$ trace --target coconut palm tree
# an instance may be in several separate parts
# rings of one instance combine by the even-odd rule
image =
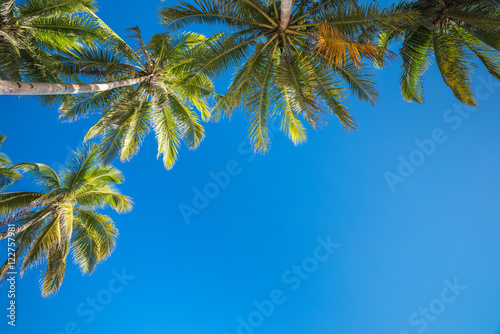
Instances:
[[[96,137],[102,137],[101,146],[101,158],[107,163],[119,154],[121,161],[128,160],[137,153],[146,134],[153,128],[158,142],[158,156],[162,155],[164,164],[167,169],[172,168],[177,158],[179,145],[183,138],[190,150],[198,147],[204,136],[204,129],[193,106],[199,110],[204,119],[210,117],[206,99],[213,93],[213,87],[209,78],[201,74],[187,81],[196,60],[196,51],[203,47],[204,37],[198,34],[186,33],[174,36],[166,33],[155,34],[147,44],[143,42],[139,28],[130,28],[131,36],[138,45],[137,50],[127,52],[128,61],[119,55],[100,49],[90,48],[78,53],[76,58],[59,59],[68,71],[99,80],[111,80],[123,77],[145,77],[149,78],[135,87],[126,87],[100,92],[70,96],[61,108],[61,118],[70,121],[86,116],[92,111],[103,111],[101,118],[87,133],[85,140]]]
[[[404,29],[384,31],[380,36],[379,46],[385,47],[392,41],[402,41],[400,52],[403,62],[400,83],[403,97],[408,101],[423,102],[423,75],[428,68],[433,54],[445,84],[452,90],[456,98],[465,104],[475,106],[476,102],[471,87],[471,76],[474,66],[473,59],[479,60],[495,78],[500,79],[500,2],[496,0],[417,0],[401,2],[397,7],[407,10],[420,12],[420,18],[413,20],[409,20]]]
[[[373,104],[378,97],[370,71],[362,64],[362,58],[378,59],[388,51],[375,45],[361,36],[368,31],[401,24],[410,15],[403,11],[383,10],[373,5],[360,6],[354,1],[344,0],[296,1],[222,0],[195,0],[195,4],[181,3],[177,6],[165,7],[160,10],[161,21],[168,27],[180,28],[192,23],[205,24],[221,24],[231,29],[212,40],[200,57],[200,65],[192,74],[220,75],[230,68],[237,67],[227,93],[218,98],[213,114],[215,121],[239,107],[243,107],[250,122],[249,133],[255,149],[262,152],[267,151],[269,146],[268,125],[270,117],[279,117],[282,128],[295,144],[302,142],[306,139],[306,130],[300,118],[304,118],[314,127],[321,126],[326,115],[330,113],[338,117],[345,129],[354,128],[355,123],[346,106],[346,92],[342,82],[346,83],[352,94]],[[330,35],[323,37],[319,34],[321,30],[330,31]]]
[[[14,168],[30,173],[41,188],[41,191],[0,193],[0,215],[6,218],[0,223],[0,240],[8,237],[9,241],[14,240],[16,246],[14,258],[6,262],[0,269],[0,278],[4,281],[7,272],[20,270],[22,275],[29,268],[42,264],[45,270],[41,289],[44,296],[57,292],[63,281],[68,253],[72,252],[74,261],[85,275],[93,272],[97,264],[105,260],[114,250],[118,232],[110,217],[99,213],[96,209],[108,206],[118,212],[125,212],[131,209],[132,201],[129,197],[119,194],[115,186],[123,181],[122,173],[112,166],[103,164],[98,161],[99,150],[97,144],[90,144],[75,152],[58,174],[51,168],[45,164],[25,163],[14,165]]]
[[[74,73],[62,73],[60,64],[54,59],[53,54],[61,52],[73,52],[87,46],[97,45],[97,41],[102,45],[120,50],[129,48],[95,13],[96,9],[94,0],[26,0],[17,2],[13,0],[0,0],[0,95],[39,95],[72,94],[89,91],[104,90],[120,86],[136,84],[148,78],[128,78],[119,82],[95,84],[82,84],[76,77]],[[48,103],[53,102],[53,98],[46,97],[42,100]]]
[[[16,170],[11,167],[11,162],[7,155],[1,152],[0,153],[0,191],[2,191],[9,185],[20,178],[21,176]],[[0,135],[0,147],[5,140],[7,136],[3,135]]]

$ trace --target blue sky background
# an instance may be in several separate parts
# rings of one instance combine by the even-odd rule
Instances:
[[[500,333],[500,212],[499,99],[500,86],[480,67],[473,83],[483,97],[466,118],[450,111],[460,105],[444,85],[435,66],[426,74],[425,105],[404,103],[398,88],[399,62],[377,73],[382,99],[375,107],[351,99],[350,107],[359,124],[359,131],[346,134],[334,119],[321,131],[310,130],[307,144],[296,147],[282,134],[276,132],[269,155],[252,157],[246,146],[246,122],[241,113],[217,124],[206,124],[206,138],[197,151],[182,150],[174,170],[166,171],[156,156],[155,136],[151,133],[137,156],[127,163],[115,162],[127,178],[120,191],[135,198],[135,209],[126,215],[111,214],[120,232],[116,252],[90,276],[82,277],[75,265],[69,264],[61,291],[51,298],[41,298],[38,282],[41,273],[34,269],[17,282],[17,327],[7,326],[7,286],[0,287],[0,333],[58,333],[210,334],[237,333],[238,317],[245,319],[256,309],[252,302],[269,299],[272,290],[279,289],[286,299],[252,333],[329,334]],[[42,110],[33,98],[0,97],[0,131],[9,136],[2,148],[14,162],[41,162],[56,167],[80,144],[85,131],[98,117],[69,124],[58,122],[56,109]],[[170,2],[128,0],[120,2],[100,1],[100,16],[118,32],[138,24],[146,37],[164,30],[158,23],[157,8]],[[178,206],[192,205],[195,189],[202,190],[211,181],[210,173],[225,170],[229,161],[237,162],[240,173],[231,177],[229,184],[186,224]],[[403,183],[396,183],[392,192],[384,174],[388,171],[397,173],[400,155],[406,159],[418,148],[414,141],[430,139],[434,130],[441,129],[446,138]],[[281,277],[285,272],[314,254],[319,238],[328,238],[341,245],[294,291]],[[90,321],[88,298],[105,297],[115,270],[134,277]],[[442,290],[455,280],[466,288],[431,321],[420,315],[419,307],[439,306]],[[29,190],[33,188],[28,178],[9,190]],[[7,258],[6,242],[0,243],[1,259]],[[227,87],[227,80],[218,81],[219,92]],[[195,27],[197,31],[207,32],[207,28]]]

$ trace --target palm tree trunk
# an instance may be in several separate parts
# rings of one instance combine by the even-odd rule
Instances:
[[[8,230],[4,232],[0,233],[0,240],[6,239],[10,235],[16,235],[22,232],[27,229],[27,228],[39,223],[46,218],[55,212],[54,210],[54,206],[49,206],[44,209],[42,209],[46,211],[45,212],[26,223],[22,225],[15,227],[13,231]],[[30,208],[26,208],[26,209],[19,212],[18,213],[6,218],[4,221],[0,222],[0,226],[8,225],[17,218],[19,214],[31,211]]]
[[[279,31],[285,31],[289,24],[294,0],[282,0],[281,3],[281,9],[280,22]]]
[[[107,83],[81,84],[71,84],[49,83],[32,82],[12,81],[8,81],[0,80],[0,95],[60,95],[77,94],[97,92],[109,90],[116,88],[138,84],[144,82],[152,76],[148,75],[149,76],[142,76],[138,78],[115,81]]]
[[[9,235],[17,235],[17,234],[22,232],[28,228],[36,224],[41,222],[44,219],[55,212],[51,208],[47,208],[47,212],[38,217],[35,218],[30,221],[25,223],[25,224],[15,227],[13,231],[8,231],[8,230],[1,233],[0,234],[0,240],[6,239]],[[1,225],[4,225],[9,218],[8,217],[5,221],[1,222]]]

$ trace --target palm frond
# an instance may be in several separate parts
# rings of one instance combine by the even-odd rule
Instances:
[[[317,52],[320,53],[333,64],[340,65],[344,64],[347,61],[348,57],[357,68],[361,63],[363,57],[373,61],[375,61],[381,58],[394,59],[396,54],[386,48],[382,48],[377,45],[373,45],[369,42],[359,42],[348,40],[335,26],[324,23],[318,26],[318,35],[319,37],[316,43]]]
[[[280,116],[280,127],[283,132],[287,134],[288,138],[296,145],[305,142],[307,139],[306,131],[305,127],[298,117],[300,110],[294,110],[297,106],[292,102],[287,90],[282,90],[283,97],[277,104],[276,108],[277,112]]]
[[[37,184],[43,187],[42,191],[46,191],[50,189],[57,189],[61,187],[61,183],[59,178],[56,172],[49,166],[44,164],[36,163],[21,163],[12,166],[13,169],[28,173],[35,179]]]
[[[320,66],[316,66],[314,70],[314,77],[317,84],[317,87],[314,94],[323,101],[334,116],[336,116],[346,131],[356,128],[356,123],[353,117],[350,113],[345,105],[345,88],[343,88],[339,79],[332,73],[327,72]]]
[[[116,240],[118,236],[118,231],[110,217],[87,210],[79,210],[78,212],[80,223],[87,231],[93,235],[94,241],[98,247],[98,260],[102,261],[108,258],[114,250],[116,246]]]
[[[432,47],[432,32],[423,26],[418,26],[405,36],[405,40],[400,51],[401,56],[403,61],[400,82],[401,89],[404,99],[408,101],[415,101],[419,103],[423,102],[422,92],[423,88],[423,81],[422,76],[428,68],[430,63],[429,58],[429,53]]]
[[[371,79],[374,75],[366,68],[358,68],[350,61],[345,64],[341,66],[337,65],[333,66],[333,70],[341,76],[345,80],[349,87],[350,92],[355,96],[360,99],[368,102],[374,106],[379,97],[375,87],[375,82]]]
[[[197,148],[205,136],[204,129],[197,114],[190,107],[185,105],[183,101],[177,96],[174,94],[169,94],[168,97],[169,104],[174,116],[177,120],[181,127],[183,133],[183,137],[185,140],[189,148],[193,149]]]
[[[67,257],[69,250],[69,240],[64,240],[56,246],[52,246],[46,253],[46,270],[43,278],[42,289],[42,296],[48,296],[55,293],[59,290],[64,278],[65,274],[66,265]]]
[[[471,86],[471,72],[472,64],[467,60],[469,56],[463,45],[459,44],[459,41],[455,32],[442,33],[440,32],[434,32],[433,37],[433,44],[436,61],[444,81],[452,90],[456,98],[465,104],[475,106],[475,102]]]
[[[179,6],[165,7],[160,8],[159,14],[161,22],[165,25],[172,28],[177,29],[193,23],[202,24],[220,24],[225,25],[231,28],[246,28],[250,26],[261,25],[269,25],[267,21],[263,20],[260,16],[248,11],[238,10],[242,5],[242,1],[226,1],[194,0],[195,5],[184,2],[179,2]]]
[[[75,231],[72,241],[73,260],[80,268],[83,274],[91,274],[99,263],[105,260],[113,251],[116,245],[116,239],[118,235],[118,231],[109,217],[105,215],[100,214],[87,210],[79,210],[77,217]]]
[[[234,66],[240,64],[246,57],[251,47],[253,42],[264,36],[240,37],[240,38],[232,36],[229,34],[222,34],[217,38],[208,42],[206,49],[200,51],[199,58],[200,67],[192,74],[195,76],[199,74],[204,74],[218,76]]]
[[[94,6],[95,0],[27,0],[17,5],[18,14],[21,22],[25,22],[34,18],[53,15],[59,13],[72,13],[79,12],[83,10],[88,10],[95,11],[98,9]]]
[[[273,69],[275,61],[272,57],[267,57],[261,62],[257,63],[257,65],[254,69],[253,77],[254,81],[246,103],[246,115],[249,120],[249,134],[254,150],[260,152],[264,153],[268,151],[269,147],[268,121],[270,108],[270,104],[274,102],[273,91],[273,83],[275,75]]]
[[[314,128],[324,123],[324,110],[322,109],[318,100],[314,95],[315,86],[314,75],[314,66],[310,63],[305,55],[300,54],[293,58],[283,54],[280,60],[280,65],[277,72],[277,81],[280,86],[289,91],[290,101],[295,106],[296,110],[300,110],[301,115],[305,117],[309,124]]]
[[[407,23],[417,20],[420,16],[419,12],[411,9],[396,5],[389,6],[388,8],[382,8],[377,4],[373,2],[369,4],[353,4],[341,6],[333,6],[329,7],[315,17],[316,22],[328,22],[328,24],[333,25],[347,37],[351,39],[361,34],[372,34],[383,31],[401,30],[409,24]]]
[[[475,36],[462,29],[458,27],[453,27],[457,33],[457,37],[460,37],[460,41],[470,49],[479,59],[487,69],[490,73],[492,75],[500,81],[500,53],[496,50],[488,45],[483,43],[480,39],[475,38]]]
[[[177,123],[170,106],[167,95],[163,94],[158,94],[153,101],[152,120],[155,133],[158,144],[158,157],[163,156],[163,161],[165,168],[170,169],[172,168],[177,158],[178,153],[178,149],[182,135],[182,131]]]
[[[135,109],[123,136],[120,153],[120,159],[123,161],[130,160],[138,151],[142,143],[145,136],[150,131],[149,122],[150,124],[151,105],[151,101],[138,101],[139,103]]]

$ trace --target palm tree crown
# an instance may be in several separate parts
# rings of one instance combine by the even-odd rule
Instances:
[[[397,24],[406,19],[406,13],[390,13],[373,6],[359,7],[355,1],[335,1],[329,0],[297,2],[290,11],[290,1],[216,0],[195,0],[195,5],[180,2],[178,6],[162,8],[160,14],[161,22],[170,27],[179,28],[191,23],[207,24],[221,24],[231,28],[230,32],[223,33],[211,39],[209,45],[201,55],[200,65],[193,74],[219,75],[233,67],[237,67],[227,93],[218,98],[212,117],[217,120],[226,112],[230,115],[235,108],[244,107],[250,123],[249,133],[256,150],[266,152],[269,146],[268,121],[270,117],[279,117],[282,128],[295,144],[302,142],[306,139],[306,130],[300,118],[302,117],[314,127],[320,126],[328,113],[337,116],[345,129],[354,128],[355,123],[345,104],[346,92],[342,82],[346,82],[352,93],[361,99],[372,103],[378,98],[370,73],[361,62],[361,58],[377,59],[387,51],[373,45],[369,41],[360,39],[361,33],[392,24]],[[321,29],[331,33],[325,37],[318,35]],[[283,11],[282,2],[288,6]]]
[[[115,186],[123,181],[122,173],[112,166],[101,164],[98,160],[99,151],[97,144],[90,144],[75,153],[58,173],[45,164],[25,163],[14,165],[15,168],[30,173],[41,188],[40,192],[13,192],[0,194],[0,215],[6,218],[0,223],[1,230],[0,239],[13,238],[17,247],[15,251],[15,266],[20,266],[20,272],[24,273],[28,268],[43,264],[45,271],[43,275],[42,292],[44,296],[57,292],[63,281],[68,253],[72,251],[74,261],[85,275],[92,273],[98,263],[106,259],[114,249],[118,232],[110,217],[97,212],[96,209],[108,206],[119,212],[125,212],[131,210],[132,202],[129,197],[119,194]],[[5,279],[11,264],[7,261],[0,269],[0,278]]]
[[[214,90],[209,78],[201,74],[187,80],[196,58],[195,53],[205,40],[201,34],[187,33],[174,36],[164,33],[154,35],[148,43],[143,43],[139,28],[132,28],[131,32],[138,45],[136,52],[131,49],[121,53],[115,53],[95,48],[90,48],[78,53],[77,59],[71,57],[59,60],[68,70],[99,79],[116,79],[139,76],[148,78],[136,86],[123,87],[106,91],[72,96],[61,106],[61,119],[72,120],[87,116],[92,110],[104,110],[101,118],[87,133],[86,139],[102,136],[101,156],[106,162],[111,161],[118,154],[122,160],[128,160],[138,151],[145,135],[153,128],[158,142],[158,156],[163,155],[163,162],[167,169],[172,168],[177,158],[180,143],[183,138],[190,149],[196,148],[204,137],[204,129],[193,106],[199,110],[204,119],[210,117],[206,99]]]
[[[471,87],[471,73],[474,68],[473,62],[474,57],[482,63],[495,78],[500,79],[500,36],[500,3],[496,0],[418,0],[401,2],[398,8],[414,11],[420,14],[416,20],[409,20],[403,30],[389,30],[381,33],[379,45],[386,47],[391,40],[402,40],[400,52],[403,62],[400,83],[403,96],[406,100],[411,101],[423,102],[423,75],[430,65],[430,57],[433,53],[445,84],[450,87],[456,98],[465,104],[475,106],[476,102]]]

